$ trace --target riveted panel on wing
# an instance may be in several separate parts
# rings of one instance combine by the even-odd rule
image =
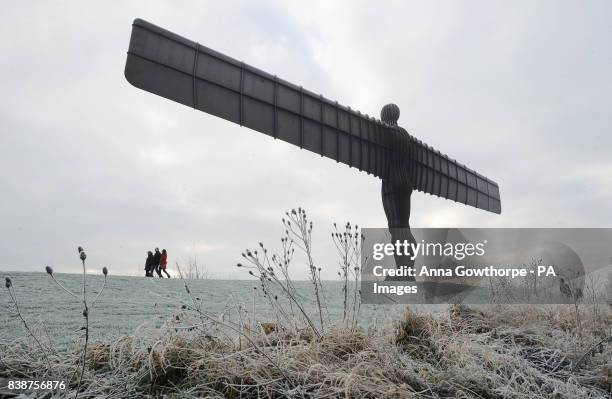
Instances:
[[[501,213],[501,205],[498,185],[494,182],[450,158],[416,139],[411,137],[411,144],[413,148],[406,153],[405,167],[413,169],[410,173],[414,189],[495,213]]]
[[[137,87],[185,105],[192,105],[193,80],[184,71],[189,70],[189,65],[193,65],[195,53],[188,42],[177,41],[168,35],[159,35],[151,33],[146,22],[140,20],[136,20],[133,27],[125,70],[126,79],[133,85]],[[157,49],[162,49],[164,54],[160,55]],[[166,82],[162,86],[156,82]]]

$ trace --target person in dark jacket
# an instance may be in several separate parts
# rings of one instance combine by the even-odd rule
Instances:
[[[155,248],[155,253],[153,256],[153,269],[157,274],[160,278],[163,278],[160,268],[161,256],[162,255],[159,250],[159,248]]]
[[[152,252],[148,250],[147,257],[145,263],[145,276],[148,277],[152,277],[153,265],[154,257]]]
[[[166,269],[167,267],[167,253],[166,249],[163,249],[161,255],[160,262],[160,266],[161,272],[165,273],[167,277],[167,278],[171,278]],[[160,276],[161,278],[161,274],[160,272]]]

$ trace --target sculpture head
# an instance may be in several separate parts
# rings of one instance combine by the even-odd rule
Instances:
[[[391,103],[384,106],[381,111],[381,120],[386,123],[393,125],[396,125],[400,115],[400,111],[398,105]]]

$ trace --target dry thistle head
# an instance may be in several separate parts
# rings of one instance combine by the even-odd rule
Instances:
[[[10,289],[12,285],[12,281],[10,277],[6,276],[5,279],[5,285],[8,290],[9,287]]]
[[[80,252],[80,259],[84,262],[86,258],[86,254],[82,249]]]
[[[103,267],[102,272],[104,276],[107,276],[108,275],[108,271],[107,267]]]
[[[45,269],[46,273],[50,275],[53,275],[53,268],[50,266],[46,266]]]
[[[83,252],[83,248],[80,246],[79,245],[77,249],[79,254],[82,252]]]

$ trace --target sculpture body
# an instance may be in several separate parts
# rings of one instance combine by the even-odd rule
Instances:
[[[406,173],[406,169],[401,167],[401,159],[394,156],[389,164],[389,169],[385,178],[382,179],[381,190],[381,195],[388,226],[391,236],[393,242],[407,240],[410,242],[416,242],[410,231],[410,221],[411,197],[413,189],[413,185],[409,173]],[[394,141],[402,142],[406,142],[408,146],[412,145],[410,135],[402,128],[397,125],[400,113],[399,107],[394,104],[386,104],[381,111],[381,120],[394,128],[392,132]],[[397,267],[404,266],[414,267],[414,262],[409,256],[395,255],[395,263]],[[392,278],[388,277],[387,280],[400,280],[407,281],[414,280],[414,277],[406,277]],[[398,144],[399,148],[403,144]]]

